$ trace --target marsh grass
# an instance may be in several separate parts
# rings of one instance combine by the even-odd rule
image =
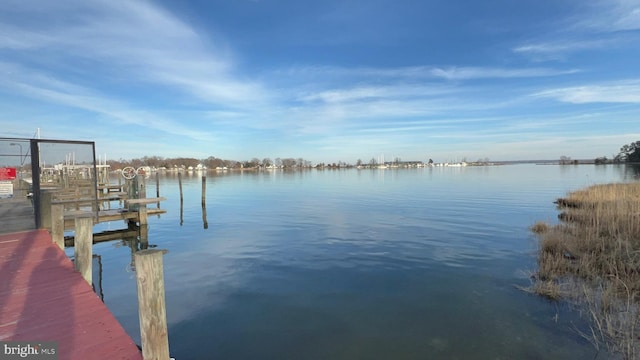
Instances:
[[[640,342],[638,330],[640,326],[640,183],[597,185],[571,193],[556,202],[561,212],[559,216],[561,223],[554,226],[538,222],[530,228],[539,237],[538,269],[534,276],[535,281],[530,291],[552,299],[566,299],[579,305],[590,319],[591,332],[583,335],[597,346],[604,344],[610,351],[621,354],[626,360],[640,357]]]

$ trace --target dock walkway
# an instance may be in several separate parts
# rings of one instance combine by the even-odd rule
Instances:
[[[63,251],[53,243],[46,229],[0,234],[0,341],[54,341],[58,343],[59,359],[142,359],[141,353],[134,342],[80,274],[74,271],[74,266]]]

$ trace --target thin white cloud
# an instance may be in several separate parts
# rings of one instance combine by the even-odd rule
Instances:
[[[534,97],[542,97],[551,98],[563,102],[576,104],[595,103],[627,103],[640,104],[640,80],[630,80],[610,83],[579,86],[551,89],[533,94]]]
[[[572,74],[579,72],[577,69],[561,70],[542,68],[494,68],[472,67],[451,67],[447,68],[435,68],[431,71],[434,76],[452,80],[487,79],[514,78],[524,78],[547,77]]]
[[[434,96],[438,96],[454,92],[453,88],[440,86],[429,86],[403,85],[375,86],[366,86],[343,89],[337,89],[322,91],[315,93],[300,95],[299,100],[307,102],[318,101],[329,103],[349,102],[358,100],[389,99],[408,98]]]
[[[200,131],[150,112],[133,108],[120,100],[110,98],[91,89],[68,83],[52,77],[25,69],[17,65],[0,62],[0,72],[12,74],[0,81],[0,86],[15,93],[19,93],[28,97],[77,109],[85,110],[108,117],[112,121],[116,121],[120,123],[147,127],[161,131],[165,133],[189,137],[195,140],[210,140],[213,135],[208,132]]]
[[[89,67],[101,69],[102,75],[87,71],[89,76],[112,76],[132,83],[143,82],[168,86],[210,103],[241,106],[262,101],[266,96],[259,84],[235,76],[232,56],[219,41],[215,43],[209,36],[202,36],[184,22],[151,3],[144,1],[125,2],[97,1],[85,2],[67,1],[41,3],[40,13],[51,12],[52,21],[43,16],[37,21],[1,25],[0,48],[19,51],[13,55],[29,57],[34,50],[49,58],[49,67],[65,66],[79,62],[89,63]],[[33,8],[26,2],[15,2],[11,10],[15,19],[29,16],[40,18],[29,12]],[[66,4],[72,10],[65,11],[60,3]]]
[[[442,79],[453,80],[494,79],[525,78],[560,76],[577,73],[579,69],[525,68],[472,67],[459,67],[453,66],[445,67],[423,66],[414,67],[380,68],[358,67],[354,68],[334,67],[294,67],[281,72],[291,76],[300,76],[323,79],[335,77],[340,78],[362,78],[408,80]]]
[[[568,54],[581,51],[602,49],[613,46],[619,46],[623,41],[619,39],[581,40],[575,39],[571,41],[565,40],[548,42],[530,43],[513,48],[512,51],[521,54],[531,56],[538,60],[564,60]]]
[[[535,61],[564,60],[571,54],[579,52],[633,46],[637,46],[638,37],[631,32],[640,29],[640,3],[636,0],[598,0],[591,2],[585,2],[578,13],[569,16],[561,22],[557,24],[557,28],[542,36],[551,40],[539,40],[529,41],[512,48],[513,53],[529,56]]]
[[[584,29],[599,32],[611,32],[640,30],[640,3],[636,0],[599,0],[592,2],[586,2],[589,10],[586,14],[576,20],[575,27],[579,29]]]

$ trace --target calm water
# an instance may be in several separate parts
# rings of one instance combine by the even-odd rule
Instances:
[[[556,221],[554,199],[576,189],[598,183],[629,180],[625,167],[513,165],[500,167],[277,172],[207,174],[206,230],[201,205],[201,179],[199,173],[184,176],[185,200],[181,225],[177,175],[169,174],[160,178],[160,193],[169,199],[161,204],[169,213],[150,220],[149,243],[170,251],[164,256],[167,309],[171,354],[178,359],[463,359],[593,359],[597,351],[573,329],[586,326],[576,313],[562,305],[520,292],[513,285],[529,285],[528,273],[535,268],[536,241],[526,228],[538,220]],[[130,270],[131,250],[122,240],[95,245],[94,252],[101,255],[103,299],[135,341],[139,342],[135,274]],[[155,181],[149,181],[147,193],[155,195]],[[104,224],[99,228],[122,228],[123,224]]]

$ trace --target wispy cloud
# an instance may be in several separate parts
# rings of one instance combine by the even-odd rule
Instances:
[[[147,111],[134,108],[124,102],[99,93],[92,89],[69,83],[31,70],[27,71],[19,66],[0,62],[0,72],[8,74],[0,83],[0,87],[4,87],[8,90],[33,98],[68,107],[87,111],[105,116],[110,120],[123,124],[135,125],[158,130],[168,134],[184,136],[197,140],[209,140],[213,137],[211,133],[196,130],[172,120],[162,118],[157,114]]]
[[[338,67],[294,67],[281,72],[293,76],[301,76],[313,78],[326,78],[338,77],[379,79],[414,80],[443,79],[448,80],[498,79],[520,78],[551,77],[578,73],[579,69],[528,68],[469,67],[461,67],[451,66],[445,67],[423,66],[415,66],[413,67],[379,68],[359,67],[352,68]]]
[[[640,104],[640,80],[635,80],[598,84],[562,88],[552,89],[536,93],[532,96],[552,98],[562,102],[577,104],[594,103],[627,103]]]
[[[92,76],[112,76],[116,79],[130,83],[144,83],[168,86],[210,103],[228,106],[241,105],[262,100],[266,96],[260,85],[247,79],[240,79],[234,72],[233,58],[220,40],[216,42],[209,36],[202,36],[179,19],[160,8],[144,1],[126,2],[95,1],[89,2],[67,1],[63,3],[74,9],[66,13],[59,11],[55,12],[54,21],[34,21],[16,25],[1,25],[0,49],[10,49],[24,52],[37,50],[48,56],[49,67],[55,66],[64,67],[67,63],[86,62],[100,68],[103,74],[86,74]],[[25,16],[32,10],[30,5],[17,1],[11,11],[16,16]],[[56,2],[44,2],[40,11],[44,13],[48,10],[52,12],[62,6]],[[17,52],[17,56],[30,54]]]
[[[599,0],[592,2],[587,2],[588,12],[576,20],[575,27],[579,29],[585,29],[598,32],[610,32],[640,30],[640,3],[636,0]]]
[[[535,61],[566,60],[569,55],[580,52],[617,48],[625,46],[637,46],[638,36],[628,32],[640,29],[640,3],[636,0],[599,0],[591,2],[586,2],[578,13],[570,15],[550,29],[548,33],[537,35],[538,39],[526,42],[511,49],[515,53],[528,56]]]
[[[562,60],[566,59],[567,55],[573,53],[581,51],[602,49],[607,47],[618,46],[625,41],[618,39],[582,40],[574,39],[573,41],[566,40],[546,42],[530,43],[512,48],[513,52],[530,56],[537,60]]]

